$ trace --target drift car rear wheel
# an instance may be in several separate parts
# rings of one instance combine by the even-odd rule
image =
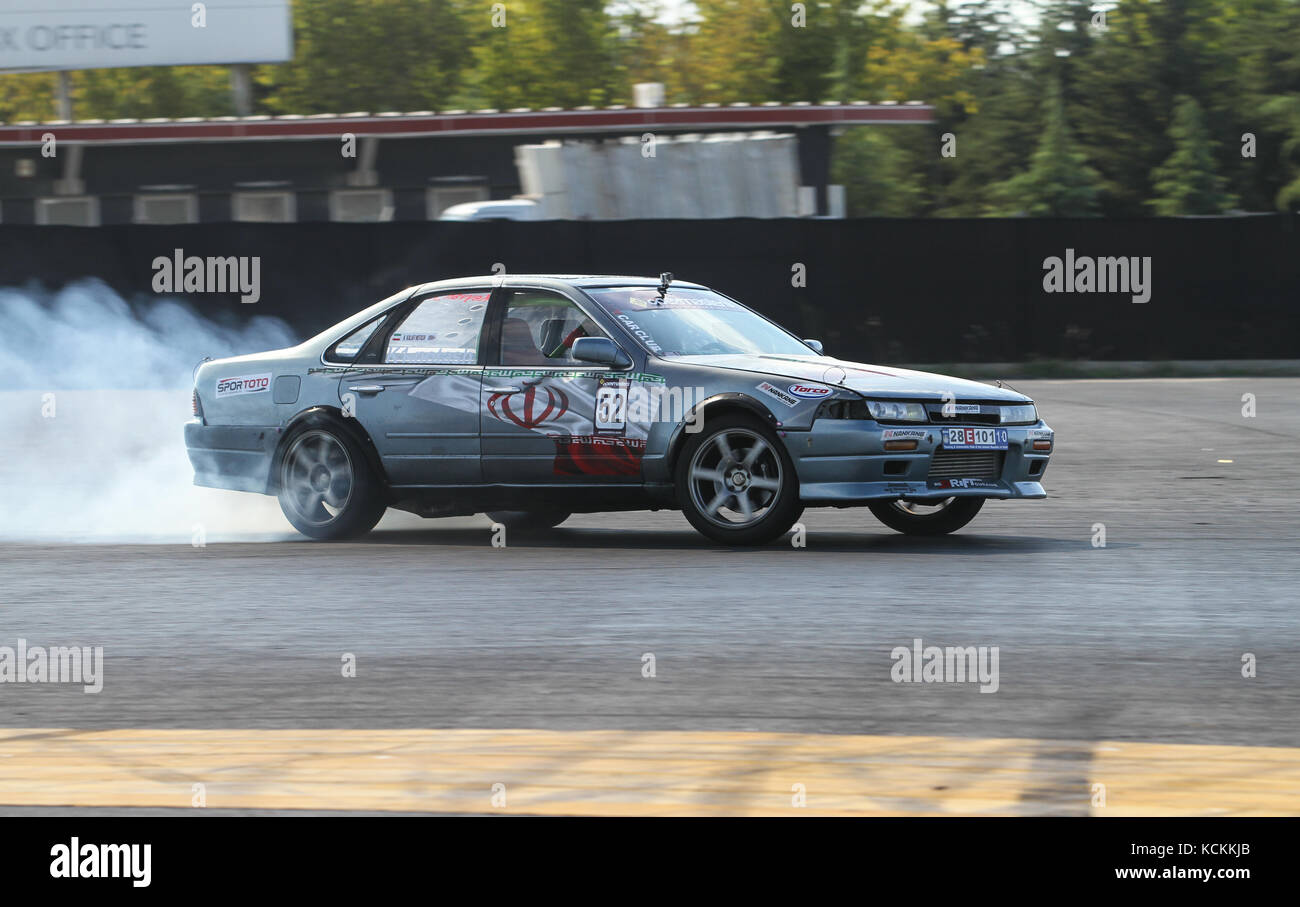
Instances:
[[[501,523],[509,529],[521,531],[542,531],[556,527],[570,516],[569,512],[554,510],[535,510],[533,511],[501,511],[487,512],[487,516],[495,523]]]
[[[928,536],[947,534],[961,528],[971,521],[983,506],[985,498],[953,497],[934,504],[896,500],[870,502],[868,506],[872,512],[882,523],[900,532],[911,535]]]
[[[677,493],[684,515],[699,532],[714,541],[729,545],[758,545],[768,543],[788,531],[803,511],[793,462],[773,431],[756,418],[737,414],[709,421],[701,432],[690,436],[678,460],[675,477]]]
[[[386,507],[381,487],[360,445],[348,431],[327,423],[306,426],[288,440],[280,469],[279,503],[286,518],[301,533],[315,539],[337,539],[359,536],[371,530],[382,516]]]

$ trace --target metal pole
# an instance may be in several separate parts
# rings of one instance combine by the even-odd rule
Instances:
[[[58,71],[56,100],[57,114],[57,119],[61,121],[73,121],[73,108],[70,75],[69,71]]]
[[[252,112],[252,84],[250,67],[245,64],[235,64],[230,67],[230,77],[234,110],[237,116],[250,116]]]

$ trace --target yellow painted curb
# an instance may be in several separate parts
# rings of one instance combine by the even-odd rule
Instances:
[[[1300,748],[939,737],[812,735],[744,732],[484,730],[72,730],[0,729],[0,804],[31,806],[192,807],[201,793],[206,807],[571,815],[804,815],[883,816],[914,815],[1300,815]]]

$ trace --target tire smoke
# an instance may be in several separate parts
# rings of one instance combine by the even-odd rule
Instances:
[[[272,498],[194,487],[181,427],[189,417],[193,369],[204,356],[216,358],[295,345],[297,339],[284,321],[262,315],[237,325],[220,324],[175,299],[125,301],[100,281],[86,279],[54,292],[32,289],[0,288],[0,527],[0,537],[10,541],[181,541],[197,545],[233,538],[291,535]]]

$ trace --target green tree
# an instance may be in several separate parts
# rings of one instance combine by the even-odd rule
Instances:
[[[1235,202],[1234,198],[1224,190],[1224,180],[1217,174],[1212,147],[1201,108],[1194,98],[1182,95],[1177,101],[1175,114],[1169,133],[1175,151],[1152,173],[1156,196],[1148,202],[1157,214],[1164,216],[1198,215],[1222,213]]]
[[[505,4],[504,23],[491,21],[493,14],[485,4],[475,16],[474,51],[477,63],[467,92],[472,104],[502,109],[524,107],[604,105],[627,99],[631,87],[619,83],[615,61],[617,37],[613,20],[606,15],[602,0],[518,0]]]
[[[1042,133],[1028,170],[1000,184],[995,194],[1002,199],[1002,214],[1027,214],[1031,216],[1078,217],[1096,215],[1098,208],[1098,173],[1087,163],[1087,157],[1073,137],[1066,119],[1065,108],[1059,84],[1051,83],[1044,106]]]
[[[849,217],[906,217],[917,216],[924,212],[929,202],[924,173],[920,172],[918,164],[922,159],[907,144],[902,133],[910,131],[923,135],[927,143],[931,137],[928,130],[882,126],[849,129],[836,141],[831,175],[834,182],[845,186],[847,213]]]
[[[295,53],[292,62],[262,68],[258,78],[264,110],[275,113],[308,113],[437,109],[448,107],[461,89],[473,59],[469,44],[468,5],[462,0],[311,0],[294,4]]]
[[[1226,57],[1233,62],[1222,75],[1222,89],[1203,102],[1209,110],[1219,110],[1226,125],[1216,134],[1224,138],[1220,170],[1246,210],[1264,210],[1272,207],[1291,208],[1300,202],[1300,4],[1295,0],[1238,0],[1230,14],[1224,13],[1223,44]],[[1246,133],[1254,142],[1254,156],[1242,155]]]

